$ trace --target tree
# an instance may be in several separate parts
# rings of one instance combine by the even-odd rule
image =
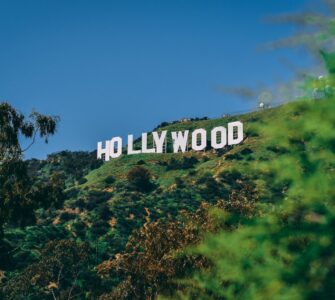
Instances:
[[[126,299],[157,299],[157,295],[171,295],[176,289],[182,289],[182,285],[177,282],[177,278],[190,274],[192,270],[208,267],[208,260],[200,255],[191,255],[186,252],[186,247],[199,243],[206,232],[215,232],[223,228],[230,230],[231,225],[225,223],[218,212],[222,210],[223,202],[214,205],[210,205],[204,202],[199,209],[194,213],[182,212],[179,220],[164,222],[165,221],[146,222],[142,228],[131,235],[124,251],[115,255],[112,259],[105,261],[96,267],[98,274],[104,278],[108,277],[121,279],[120,283],[109,293],[104,294],[98,299],[115,299],[119,300]]]
[[[192,231],[185,228],[182,223],[178,222],[165,223],[159,222],[155,222],[144,225],[144,227],[130,238],[125,252],[121,254],[117,254],[115,258],[104,262],[96,268],[101,276],[110,274],[122,279],[120,283],[112,292],[101,297],[101,299],[156,299],[158,292],[173,290],[175,284],[170,279],[181,274],[184,274],[188,268],[195,263],[195,259],[189,258],[176,258],[177,254],[186,246],[198,239],[197,235],[192,235]]]
[[[149,171],[145,168],[141,166],[135,166],[128,172],[127,177],[129,183],[132,187],[138,191],[143,192],[147,192],[153,189],[153,184],[151,181],[151,175]]]
[[[84,295],[83,280],[90,275],[89,268],[89,262],[91,250],[88,245],[84,243],[78,244],[76,242],[68,240],[61,240],[48,242],[41,252],[39,261],[29,266],[8,281],[4,286],[2,290],[4,299],[52,299],[56,300],[75,299],[83,299]],[[91,282],[88,284],[93,284],[94,279],[91,276]],[[84,290],[90,290],[86,285]]]
[[[34,111],[28,118],[12,107],[9,103],[4,102],[0,104],[0,244],[4,236],[3,228],[4,224],[10,222],[19,222],[23,221],[23,223],[33,218],[33,211],[36,207],[36,202],[34,198],[36,194],[32,188],[32,183],[27,173],[26,163],[23,160],[23,154],[34,144],[37,134],[47,142],[49,137],[55,133],[57,124],[60,118],[56,117],[43,115]],[[22,137],[32,142],[23,150],[20,143]]]
[[[65,192],[64,194],[65,186],[65,182],[63,174],[58,172],[53,172],[47,182],[43,182],[33,183],[32,189],[32,197],[35,202],[35,207],[42,208],[54,208],[59,209],[62,205],[65,198]]]

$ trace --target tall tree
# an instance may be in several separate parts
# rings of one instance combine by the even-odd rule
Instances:
[[[4,236],[3,226],[7,223],[18,223],[23,225],[33,218],[33,211],[36,207],[36,192],[32,188],[31,181],[27,173],[26,163],[23,160],[23,155],[34,143],[37,136],[44,139],[47,144],[49,137],[55,133],[59,117],[43,115],[37,112],[33,112],[27,118],[8,103],[4,102],[0,104],[0,246]],[[20,143],[23,138],[30,141],[29,145],[23,149]]]

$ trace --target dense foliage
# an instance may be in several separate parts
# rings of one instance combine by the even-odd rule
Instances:
[[[334,101],[330,98],[315,102],[307,100],[244,116],[247,132],[254,132],[242,144],[223,153],[188,154],[196,157],[191,160],[169,154],[157,156],[126,157],[106,163],[90,172],[82,184],[75,181],[65,189],[63,177],[65,172],[58,165],[57,172],[47,180],[41,176],[47,165],[43,163],[37,169],[35,165],[36,191],[40,198],[51,199],[48,207],[37,209],[33,226],[20,229],[14,223],[7,223],[4,239],[10,247],[7,252],[10,264],[3,266],[2,278],[4,295],[11,295],[9,299],[19,299],[23,294],[29,299],[67,299],[70,295],[75,299],[141,299],[160,296],[175,298],[182,297],[209,299],[283,298],[326,299],[332,296],[333,229],[332,202],[334,195],[334,137],[330,127],[334,125],[333,113]],[[83,259],[66,255],[80,255],[81,247],[87,247]],[[276,118],[284,120],[280,128],[286,131],[278,130]],[[192,166],[184,169],[184,161],[192,161]],[[142,181],[151,188],[140,189]],[[63,265],[70,266],[68,270],[60,271]],[[209,128],[214,120],[207,120]]]
[[[24,226],[35,222],[35,211],[37,208],[56,204],[61,200],[56,196],[56,203],[50,202],[55,199],[54,195],[62,193],[63,187],[61,181],[54,179],[50,185],[41,187],[37,189],[34,185],[27,171],[27,164],[22,160],[24,151],[30,147],[34,142],[37,134],[47,142],[49,137],[55,133],[58,117],[47,116],[34,112],[27,118],[22,114],[14,109],[9,103],[4,102],[0,104],[0,267],[7,264],[6,255],[8,247],[4,240],[4,225],[11,225]],[[22,149],[20,143],[21,138],[32,140],[30,144],[26,149]],[[50,196],[50,199],[42,197],[42,194]]]
[[[328,99],[321,103],[303,102],[288,106],[285,111],[292,116],[303,115],[293,123],[285,123],[280,126],[273,124],[262,130],[271,142],[286,150],[284,154],[278,155],[270,164],[266,162],[257,167],[262,172],[269,173],[274,172],[276,182],[280,185],[284,183],[286,187],[279,202],[264,211],[263,216],[254,220],[246,226],[242,226],[231,232],[224,231],[209,238],[190,253],[203,255],[211,261],[213,265],[209,271],[197,273],[188,285],[187,294],[196,293],[200,299],[332,299],[335,295],[334,283],[335,277],[335,234],[335,208],[334,204],[335,194],[334,184],[335,138],[333,131],[335,120],[335,99]]]

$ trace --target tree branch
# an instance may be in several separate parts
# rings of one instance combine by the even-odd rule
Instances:
[[[32,142],[24,149],[21,151],[22,153],[30,149],[31,147],[35,142],[36,138],[37,130],[35,130],[34,133]]]
[[[73,283],[69,292],[68,299],[69,300],[72,298],[71,295],[73,290],[78,277],[80,273],[80,271],[78,271],[74,279]]]

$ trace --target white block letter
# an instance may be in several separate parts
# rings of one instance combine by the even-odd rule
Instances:
[[[148,146],[147,143],[147,133],[142,133],[142,153],[155,153],[155,149],[154,148],[148,149],[147,146]]]
[[[204,129],[197,129],[193,131],[192,136],[192,149],[196,151],[200,151],[205,149],[207,144],[207,137],[206,130]],[[200,135],[200,143],[199,146],[197,141],[198,139],[198,135]]]
[[[133,150],[133,135],[128,135],[128,152],[127,150],[128,155],[133,154],[137,154],[141,153],[141,150]]]
[[[227,132],[225,127],[221,126],[220,126],[212,129],[211,134],[211,144],[212,148],[216,149],[220,149],[225,147],[227,143]],[[218,141],[218,133],[219,133],[221,138],[221,142],[219,144]]]
[[[171,133],[173,141],[173,147],[174,153],[180,152],[179,151],[179,147],[183,153],[184,151],[185,153],[187,144],[189,130],[185,130],[184,133],[180,131],[178,132],[173,132]]]
[[[122,138],[120,137],[115,137],[111,139],[110,144],[110,155],[112,158],[116,158],[120,156],[122,153]]]
[[[102,146],[102,142],[98,142],[97,147],[97,158],[100,159],[102,158],[102,154],[106,155],[105,156],[105,161],[109,161],[110,157],[110,141],[106,141],[105,143],[105,147],[103,150]]]
[[[156,153],[163,153],[163,145],[166,137],[167,131],[165,130],[166,131],[162,131],[160,137],[159,136],[158,132],[154,132],[152,133],[153,135],[154,141],[156,148]]]
[[[243,124],[239,121],[234,122],[228,123],[228,144],[230,145],[239,144],[243,139]]]

